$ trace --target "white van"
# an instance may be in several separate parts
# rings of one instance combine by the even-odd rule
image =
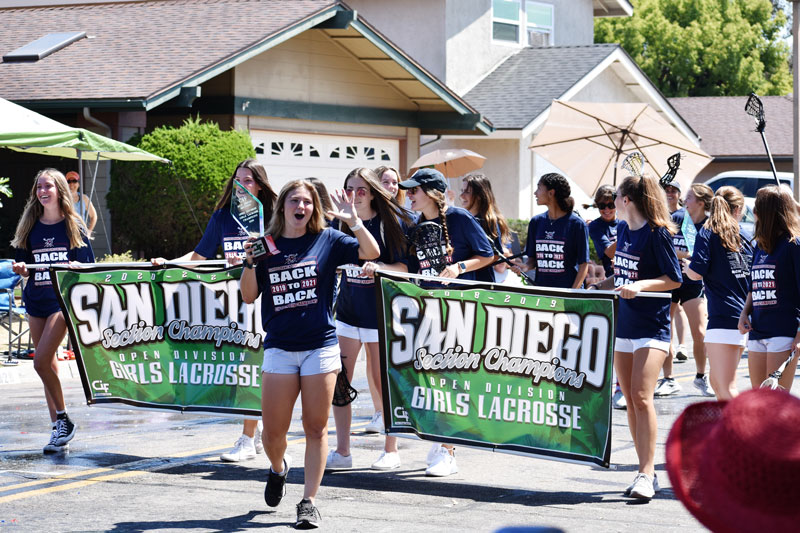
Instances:
[[[774,176],[771,171],[737,170],[739,171],[728,171],[720,173],[705,182],[714,192],[722,186],[733,186],[740,190],[746,198],[755,198],[757,191],[763,186],[775,184]],[[791,188],[793,184],[793,173],[789,172],[778,172],[777,174],[781,184],[784,184]]]

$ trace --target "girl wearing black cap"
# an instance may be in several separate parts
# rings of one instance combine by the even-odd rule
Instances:
[[[535,284],[539,286],[566,288],[582,288],[589,266],[588,228],[584,221],[573,212],[574,200],[570,197],[571,191],[570,186],[565,177],[555,172],[541,176],[535,195],[537,204],[547,206],[547,211],[532,218],[529,224],[526,248],[527,262],[517,261],[519,271],[536,270]]]
[[[412,210],[420,212],[416,225],[420,225],[427,222],[434,222],[442,226],[442,238],[435,246],[437,250],[420,250],[420,244],[414,239],[414,227],[410,228],[409,271],[433,276],[474,280],[476,271],[489,265],[493,260],[495,255],[488,238],[474,217],[465,209],[446,205],[445,194],[447,187],[444,176],[438,170],[425,168],[419,170],[409,179],[399,184],[401,189],[407,190]],[[428,466],[425,475],[439,477],[450,476],[458,471],[452,446],[435,444],[428,454]],[[446,265],[440,270],[435,265],[435,257],[439,254],[443,254]]]

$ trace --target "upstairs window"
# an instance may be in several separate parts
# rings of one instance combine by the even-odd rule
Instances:
[[[524,46],[553,46],[554,12],[553,5],[540,2],[517,0],[492,0],[492,37],[494,41],[516,44]]]

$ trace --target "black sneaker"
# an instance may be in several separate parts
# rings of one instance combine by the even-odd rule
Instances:
[[[286,479],[290,466],[290,465],[285,456],[283,462],[284,466],[284,474],[280,475],[274,472],[270,466],[269,470],[268,479],[266,484],[264,496],[266,504],[271,507],[277,507],[286,493]]]
[[[314,529],[319,527],[321,522],[321,517],[318,510],[309,499],[302,499],[297,505],[297,520],[295,525],[296,529]]]
[[[50,440],[49,440],[48,444],[44,446],[43,451],[44,454],[53,453],[58,453],[64,450],[65,447],[59,446],[56,445],[56,442],[58,434],[57,429],[54,427],[51,432]]]
[[[58,418],[56,422],[56,436],[54,444],[55,446],[62,447],[66,445],[74,436],[76,429],[76,425],[67,417],[62,418]]]

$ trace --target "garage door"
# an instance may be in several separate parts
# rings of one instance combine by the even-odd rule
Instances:
[[[358,167],[374,168],[383,165],[398,167],[399,159],[399,140],[362,137],[304,134],[258,130],[251,130],[250,134],[257,154],[257,158],[265,167],[271,183],[276,193],[289,181],[300,178],[315,177],[321,179],[329,190],[343,187],[344,180],[350,171]]]

